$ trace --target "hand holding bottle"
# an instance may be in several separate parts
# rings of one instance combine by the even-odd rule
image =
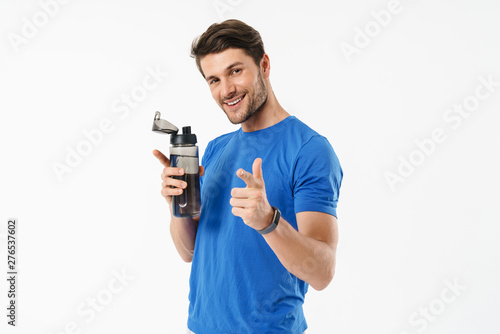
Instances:
[[[161,195],[165,198],[170,206],[172,202],[172,196],[177,196],[182,194],[184,189],[186,189],[187,185],[185,181],[173,178],[173,176],[183,176],[185,172],[184,169],[170,166],[170,161],[163,153],[158,150],[154,150],[153,154],[160,162],[164,167],[161,175],[162,181],[162,186]],[[204,173],[204,168],[201,166],[199,166],[199,172],[200,178]]]

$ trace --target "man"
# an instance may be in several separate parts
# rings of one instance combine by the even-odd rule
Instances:
[[[342,177],[342,170],[333,149],[326,139],[286,112],[277,101],[270,84],[270,59],[266,53],[259,33],[251,27],[238,20],[228,20],[222,23],[212,25],[192,44],[192,55],[215,100],[233,124],[242,124],[239,130],[219,137],[208,144],[200,166],[201,182],[202,211],[199,218],[189,219],[171,218],[171,234],[177,250],[184,261],[192,263],[190,281],[188,333],[204,334],[221,333],[303,333],[307,327],[302,307],[309,284],[318,291],[326,288],[334,276],[336,249],[338,239],[336,209]],[[184,174],[183,170],[171,167],[168,159],[156,149],[153,154],[165,165],[162,175],[162,194],[170,205],[173,196],[181,194],[187,183],[170,177]]]

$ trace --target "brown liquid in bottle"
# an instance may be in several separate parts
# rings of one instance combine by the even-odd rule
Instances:
[[[180,176],[173,176],[173,178],[187,182],[187,187],[183,189],[183,193],[179,195],[173,196],[172,201],[173,215],[176,217],[194,217],[199,215],[201,210],[200,188],[199,174],[187,174]]]

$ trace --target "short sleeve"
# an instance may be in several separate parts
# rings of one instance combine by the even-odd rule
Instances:
[[[332,147],[326,138],[319,135],[315,135],[308,141],[303,146],[298,153],[294,164],[292,180],[295,213],[306,211],[314,211],[327,213],[337,217],[337,206],[343,173],[338,159]]]
[[[209,163],[212,153],[213,149],[213,141],[210,141],[207,146],[204,152],[202,159],[202,164],[201,164],[206,170],[206,167]],[[200,187],[203,187],[203,177],[204,176],[200,177]]]

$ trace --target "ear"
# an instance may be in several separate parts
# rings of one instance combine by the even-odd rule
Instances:
[[[264,79],[268,79],[270,75],[270,61],[269,57],[265,52],[261,60],[261,66],[262,76]]]

